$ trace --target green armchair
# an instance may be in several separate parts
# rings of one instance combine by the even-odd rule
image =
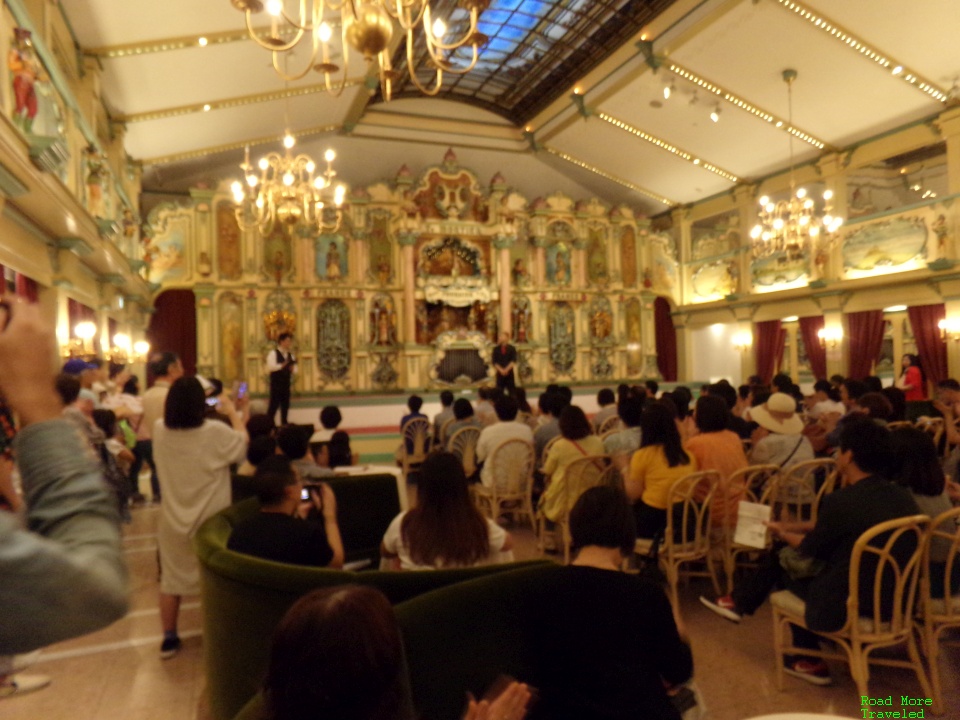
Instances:
[[[228,550],[226,544],[233,526],[259,509],[256,499],[249,499],[230,507],[208,519],[198,530],[193,545],[200,561],[205,661],[211,713],[215,720],[229,720],[258,691],[265,671],[271,636],[280,619],[297,599],[313,589],[351,583],[376,586],[394,603],[399,603],[435,589],[456,583],[529,565],[545,564],[541,561],[465,569],[417,572],[353,572],[288,565],[263,560]]]

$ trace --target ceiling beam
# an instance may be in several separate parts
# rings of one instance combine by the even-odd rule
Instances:
[[[614,175],[600,168],[553,147],[542,145],[541,149],[558,158],[610,181],[637,192],[646,197],[669,207],[677,207],[680,203],[658,194],[632,182]]]
[[[227,109],[243,106],[327,92],[325,82],[306,86],[302,86],[275,91],[210,101],[206,103],[194,103],[186,105],[136,113],[115,115],[112,119],[117,122],[128,124],[155,120],[196,113]],[[364,78],[345,79],[345,87],[351,87],[364,84]]]

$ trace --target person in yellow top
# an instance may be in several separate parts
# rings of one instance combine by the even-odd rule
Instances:
[[[668,507],[668,494],[671,487],[676,481],[697,470],[696,458],[684,450],[675,418],[665,404],[658,402],[647,407],[641,418],[641,446],[633,455],[625,481],[625,488],[628,498],[633,502],[639,537],[650,538],[665,527]]]
[[[542,510],[547,519],[555,523],[571,509],[579,497],[579,493],[575,494],[567,492],[565,473],[568,466],[575,461],[584,457],[604,454],[603,444],[599,437],[593,434],[591,425],[582,409],[571,404],[562,411],[559,418],[559,425],[561,436],[553,445],[547,454],[542,471],[548,482],[546,490],[541,500]],[[605,469],[598,461],[597,476]]]

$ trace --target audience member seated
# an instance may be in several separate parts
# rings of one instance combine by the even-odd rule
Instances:
[[[415,716],[405,678],[402,638],[393,609],[382,592],[370,587],[349,585],[316,590],[304,596],[291,607],[277,628],[271,644],[269,665],[264,686],[264,720],[311,720],[318,718],[345,720],[414,720]],[[530,694],[526,685],[513,682],[493,702],[468,700],[463,720],[523,720]]]
[[[933,518],[952,509],[953,505],[946,488],[946,482],[935,444],[929,434],[919,429],[903,427],[892,431],[890,435],[892,462],[891,475],[895,482],[909,490],[921,512]],[[937,598],[945,597],[945,569],[951,541],[941,537],[935,537],[930,540],[930,572],[931,596]],[[954,563],[949,584],[949,596],[957,595],[960,588],[960,563]],[[940,530],[955,533],[956,521],[952,520],[949,524],[940,525]]]
[[[539,423],[534,432],[534,441],[536,456],[536,462],[538,466],[542,465],[544,448],[552,439],[560,435],[558,419],[563,407],[563,402],[559,395],[548,390],[540,395],[538,402],[540,413]]]
[[[250,415],[245,425],[249,440],[247,459],[237,468],[236,475],[252,476],[259,461],[252,460],[250,455],[251,449],[256,442],[262,438],[270,439],[270,451],[266,450],[267,444],[261,442],[258,451],[254,453],[256,457],[262,458],[275,453],[276,447],[275,435],[276,429],[274,419],[264,413]]]
[[[656,400],[658,398],[659,390],[659,384],[654,380],[647,380],[643,383],[647,390],[648,397],[652,400]]]
[[[434,439],[442,444],[450,438],[447,436],[440,437],[443,431],[443,427],[446,422],[454,420],[454,414],[452,406],[454,401],[454,397],[452,391],[445,390],[440,393],[441,410],[434,418],[433,424],[434,428]]]
[[[495,393],[494,389],[486,387],[482,387],[477,390],[478,398],[475,409],[475,414],[481,425],[485,427],[494,423],[497,421],[493,400]]]
[[[718,598],[714,603],[701,596],[701,602],[720,616],[738,623],[744,614],[751,615],[759,608],[773,589],[785,587],[805,601],[805,621],[810,630],[829,632],[839,630],[845,623],[849,581],[849,565],[853,546],[861,534],[877,524],[901,517],[919,514],[920,510],[908,491],[882,476],[890,471],[892,459],[890,432],[865,418],[846,423],[841,435],[837,465],[845,486],[823,498],[816,521],[770,521],[768,526],[777,541],[772,551],[764,555],[757,570],[735,586],[732,595]],[[828,669],[822,659],[801,655],[785,659],[785,672],[813,684],[826,685],[832,683]],[[860,588],[859,606],[865,614],[872,614],[874,606],[874,580],[865,576]],[[794,647],[814,649],[819,647],[818,636],[803,628],[792,626]],[[894,545],[893,551],[896,556],[911,554],[916,548],[905,542]],[[880,595],[882,606],[892,603],[893,598]]]
[[[638,576],[621,572],[623,560],[632,554],[636,536],[634,520],[622,491],[609,487],[592,487],[582,494],[570,513],[570,529],[575,560],[561,573],[549,576],[536,588],[532,643],[544,662],[529,682],[539,690],[539,698],[531,713],[531,718],[550,720],[561,718],[579,719],[622,718],[677,720],[682,716],[671,701],[671,688],[689,680],[693,672],[692,654],[681,624],[662,589]]]
[[[328,460],[328,467],[332,469],[349,466],[355,464],[355,459],[351,450],[349,436],[345,431],[336,431],[331,438],[328,444],[329,451]]]
[[[633,454],[625,481],[626,494],[633,504],[638,536],[650,539],[665,528],[669,490],[676,481],[697,470],[697,460],[683,449],[679,431],[672,412],[662,400],[649,406],[643,413],[640,424],[642,436],[640,448]]]
[[[465,398],[457,398],[453,404],[454,422],[448,427],[447,436],[448,441],[457,431],[467,427],[474,427],[481,429],[482,425],[475,415],[473,407],[469,400]]]
[[[572,405],[565,408],[560,414],[559,423],[561,438],[552,445],[545,458],[542,471],[547,481],[546,489],[541,499],[542,510],[545,517],[552,522],[556,522],[568,512],[577,499],[567,492],[565,472],[570,464],[584,457],[604,454],[603,444],[599,437],[592,432],[592,428],[580,406]],[[603,468],[597,468],[599,473]]]
[[[400,431],[403,432],[403,429],[407,422],[413,419],[420,418],[428,420],[425,414],[420,412],[423,403],[422,398],[416,395],[412,395],[408,400],[407,405],[409,413],[403,416],[400,423]],[[411,454],[414,450],[412,440],[407,440],[407,452]]]
[[[308,456],[309,441],[313,431],[312,426],[291,424],[280,428],[277,434],[277,445],[280,450],[289,460],[301,478],[308,482],[313,479],[331,477],[334,472],[328,467],[323,467],[316,463],[312,456]]]
[[[467,567],[513,561],[512,538],[503,528],[481,515],[472,502],[469,494],[467,481],[462,464],[454,454],[441,451],[431,454],[421,466],[417,492],[417,506],[412,510],[399,514],[390,524],[383,538],[381,556],[397,568],[407,570],[418,570]]]
[[[904,392],[900,389],[893,386],[882,388],[881,394],[887,399],[891,406],[891,411],[886,422],[903,422],[906,418],[906,400]]]
[[[497,400],[495,407],[498,422],[484,428],[481,432],[477,442],[476,455],[478,462],[485,463],[481,469],[480,479],[482,484],[487,487],[492,487],[494,482],[492,464],[484,462],[489,458],[492,451],[501,443],[510,439],[517,439],[524,440],[533,444],[534,438],[529,426],[525,423],[517,421],[518,407],[516,399],[510,396],[503,396]]]
[[[322,408],[319,417],[321,428],[312,434],[309,440],[310,444],[328,441],[339,426],[342,420],[342,416],[338,407],[333,405]]]
[[[614,464],[622,471],[626,469],[634,452],[640,447],[642,436],[640,425],[645,400],[630,392],[621,398],[618,404],[618,413],[624,427],[603,439],[604,453],[610,455]]]
[[[695,422],[699,433],[686,442],[684,448],[695,457],[699,471],[715,470],[721,475],[721,484],[711,500],[710,520],[712,527],[722,527],[725,520],[735,521],[739,503],[744,494],[745,486],[742,482],[735,487],[728,481],[731,475],[748,466],[749,462],[743,449],[743,443],[737,434],[728,429],[729,413],[727,405],[721,397],[712,394],[698,399],[695,408]],[[694,499],[699,503],[704,502],[709,486],[704,483],[698,486]]]
[[[306,488],[288,458],[276,455],[262,460],[257,468],[254,479],[261,506],[260,512],[238,523],[228,539],[227,547],[231,550],[273,561],[308,566],[341,568],[344,561],[344,551],[337,522],[335,497],[329,486],[323,483]]]
[[[810,435],[815,451],[821,452],[829,448],[837,446],[842,428],[842,423],[852,416],[857,414],[856,404],[858,399],[867,392],[866,386],[860,381],[845,378],[839,386],[840,399],[846,411],[842,416],[838,413],[825,413],[820,417],[819,424],[822,429],[822,434]]]
[[[814,387],[814,392],[810,397],[805,399],[804,403],[807,409],[807,416],[810,420],[817,421],[824,413],[836,413],[843,414],[846,409],[840,399],[839,394],[827,380],[816,380]]]
[[[877,423],[885,426],[892,411],[892,407],[890,402],[885,395],[879,392],[868,392],[861,396],[857,401],[855,407],[856,410],[866,415]]]
[[[597,395],[597,401],[600,408],[597,413],[593,416],[592,421],[594,431],[599,433],[600,428],[604,421],[617,415],[617,406],[613,391],[608,388],[602,388]]]
[[[267,435],[261,435],[251,440],[248,445],[247,450],[246,457],[243,464],[239,466],[235,475],[247,477],[253,477],[259,464],[264,460],[269,457],[277,455],[277,442],[274,437]]]
[[[785,470],[797,463],[814,459],[814,452],[810,441],[803,433],[804,427],[803,422],[796,412],[796,401],[791,397],[780,392],[771,394],[763,405],[752,408],[750,418],[760,426],[754,431],[752,438],[752,446],[749,458],[750,464],[774,464]]]
[[[517,400],[519,410],[518,415],[518,420],[524,422],[530,426],[532,431],[536,429],[539,420],[536,418],[527,398],[526,390],[522,387],[514,387],[512,393],[513,397]]]
[[[749,439],[755,427],[753,424],[734,414],[738,404],[738,394],[737,390],[727,383],[718,383],[710,386],[709,395],[717,397],[723,400],[727,409],[727,429],[733,432],[741,439]]]

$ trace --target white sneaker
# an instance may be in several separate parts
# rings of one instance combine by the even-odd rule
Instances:
[[[26,694],[43,688],[50,684],[51,680],[50,676],[42,675],[19,674],[8,676],[4,681],[0,682],[0,699]]]
[[[26,669],[36,662],[42,652],[42,648],[31,652],[14,656],[11,673],[17,673]]]

